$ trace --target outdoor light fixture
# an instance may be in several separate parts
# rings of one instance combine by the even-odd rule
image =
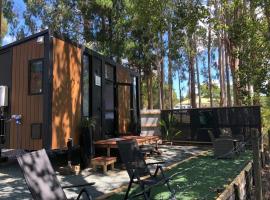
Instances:
[[[15,121],[17,125],[21,125],[22,123],[22,115],[13,115],[12,114],[11,119],[15,120]]]
[[[8,105],[8,87],[6,86],[0,86],[0,107],[7,107]]]
[[[37,38],[37,43],[42,44],[44,43],[44,36],[41,36]]]

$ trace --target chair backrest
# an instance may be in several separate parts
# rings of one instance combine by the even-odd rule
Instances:
[[[220,139],[216,139],[214,143],[214,155],[217,157],[223,158],[221,157],[227,158],[232,157],[234,154],[234,144],[233,139],[219,138]]]
[[[138,144],[137,144],[136,140],[124,140],[120,141],[117,141],[117,143],[120,155],[122,161],[125,165],[127,171],[131,179],[134,172],[135,178],[137,178],[142,176],[151,175],[149,168],[147,166],[143,155],[139,148]]]
[[[234,139],[238,139],[239,141],[244,142],[245,138],[244,139],[244,135],[234,135]]]
[[[210,139],[212,143],[216,140],[215,139],[213,132],[210,130],[208,130],[208,134]]]
[[[221,133],[220,137],[232,137],[232,132],[231,128],[220,128],[220,133]]]
[[[25,178],[27,184],[30,191],[32,195],[33,199],[44,200],[62,200],[67,199],[66,195],[61,187],[50,162],[45,150],[44,149],[26,154],[17,157],[18,162],[21,168]]]

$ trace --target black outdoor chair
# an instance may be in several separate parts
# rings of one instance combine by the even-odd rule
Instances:
[[[168,188],[172,195],[173,195],[169,182],[171,180],[165,176],[161,165],[159,164],[164,164],[164,162],[146,163],[143,154],[140,150],[136,140],[123,140],[121,141],[116,141],[119,149],[121,159],[125,166],[129,176],[130,180],[125,196],[125,200],[134,198],[139,196],[143,196],[145,200],[150,200],[150,195],[151,189],[156,186],[166,184]],[[131,187],[133,183],[138,184],[141,191],[130,197],[129,198],[129,194]],[[150,165],[157,165],[153,175],[148,167]],[[162,173],[158,176],[159,171]]]
[[[54,171],[45,150],[43,148],[42,150],[36,151],[22,155],[17,157],[18,162],[21,168],[25,178],[28,187],[31,193],[32,197],[36,200],[66,200],[67,198],[63,190],[65,188],[69,188],[80,187],[92,185],[95,183],[90,183],[79,185],[73,186],[75,185],[62,187],[59,182]],[[84,187],[80,192],[77,198],[84,197],[89,200],[93,199]]]

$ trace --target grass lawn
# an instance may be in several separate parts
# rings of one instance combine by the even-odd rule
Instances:
[[[214,199],[218,196],[218,192],[223,191],[226,185],[230,184],[232,181],[240,172],[252,158],[252,153],[249,150],[239,156],[238,156],[233,159],[213,159],[212,153],[189,160],[180,164],[165,173],[168,176],[172,176],[171,185],[176,194],[176,200],[193,200],[197,199],[206,200],[210,200]],[[157,199],[162,200],[169,199],[170,194],[165,186],[160,186],[152,189],[151,195],[151,199]],[[123,198],[125,191],[116,194],[109,199],[111,200],[118,200]],[[136,183],[133,188],[132,194],[138,193]]]

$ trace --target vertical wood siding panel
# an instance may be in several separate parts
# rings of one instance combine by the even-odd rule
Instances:
[[[128,128],[129,127],[131,122],[130,119],[131,119],[130,112],[130,96],[131,96],[130,92],[130,88],[131,87],[127,86],[120,85],[118,88],[118,129],[119,133],[126,133],[129,131]],[[132,82],[129,71],[128,71],[122,67],[118,67],[116,68],[117,78],[117,82],[120,83],[125,83],[129,84],[132,83]]]
[[[33,57],[31,52],[33,47],[30,42],[29,44],[28,42],[28,47],[27,52],[28,52],[26,61],[27,69],[25,69],[25,71],[27,74],[27,85],[26,90],[27,94],[26,96],[27,100],[31,106],[27,109],[29,109],[28,112],[29,114],[24,117],[26,117],[26,121],[29,122],[30,120],[30,115],[32,115],[33,111],[33,101],[31,97],[30,99],[28,93],[29,85],[28,81],[29,75],[29,61],[34,58]],[[31,125],[31,121],[30,123],[28,123],[25,129],[25,132],[27,140],[28,140],[27,145],[29,149],[33,150],[33,146],[31,137],[30,126],[27,130],[27,127]]]
[[[31,103],[32,107],[31,105],[31,118],[32,118],[31,122],[28,126],[29,126],[29,130],[26,131],[28,131],[31,144],[31,148],[34,149],[35,149],[35,139],[34,141],[31,137],[31,123],[36,123],[37,122],[36,115],[36,103],[37,103],[36,99],[36,95],[29,95],[28,98]],[[38,53],[38,49],[36,48],[35,44],[29,44],[29,46],[33,46],[35,50],[36,51],[32,51],[32,49],[29,51],[32,59],[36,59],[37,58],[36,54]],[[30,119],[28,120],[29,122],[30,120]],[[30,75],[29,73],[28,76]],[[28,86],[29,88],[29,85]]]
[[[32,102],[32,106],[33,105],[31,110],[32,116],[31,115],[32,119],[33,117],[32,122],[35,123],[38,121],[37,116],[38,112],[37,107],[37,97],[41,95],[32,95],[34,96],[29,96]],[[36,50],[35,51],[31,51],[32,57],[34,59],[36,59],[38,56],[39,51],[38,53],[38,51],[39,49],[35,47],[35,44],[32,45],[34,46]],[[36,147],[36,140],[31,139],[32,144],[32,148],[35,149]],[[30,130],[29,131],[31,135],[31,124],[29,124],[29,126]]]
[[[26,65],[27,64],[24,58],[23,57],[21,58],[22,62],[20,68],[20,72],[19,77],[20,75],[20,82],[19,80],[20,86],[20,100],[21,98],[20,104],[21,102],[20,107],[19,114],[24,113],[26,113],[27,106],[27,102],[25,98],[23,98],[27,95],[25,87],[26,87],[25,79],[27,79],[27,76],[24,65]],[[24,118],[27,119],[27,115],[23,115],[23,121],[25,121],[25,123],[23,122],[21,126],[22,126],[20,133],[20,144],[21,148],[24,148],[26,144],[25,140],[26,142],[27,136],[26,138],[27,131],[25,131],[25,127],[27,127],[27,120],[24,120]],[[21,48],[22,55],[24,56],[23,52],[27,52],[28,50],[28,46],[26,45],[22,45]]]
[[[24,78],[27,83],[25,90],[26,88],[26,93],[25,98],[26,96],[26,101],[32,106],[28,107],[28,113],[25,117],[26,121],[25,126],[24,128],[26,137],[28,141],[28,143],[27,145],[29,149],[33,150],[33,143],[31,137],[30,129],[29,127],[31,122],[30,119],[31,114],[32,116],[33,110],[33,103],[32,98],[29,98],[28,91],[28,87],[29,87],[28,83],[29,73],[28,75],[29,63],[29,59],[30,61],[33,57],[31,52],[34,47],[30,44],[32,43],[27,43],[27,51],[28,52],[26,57],[25,64],[25,70],[24,70],[26,74],[25,78]]]
[[[80,121],[81,111],[81,89],[80,85],[81,75],[81,50],[78,48],[70,44],[59,39],[53,38],[53,87],[52,112],[52,149],[62,148],[66,147],[66,143],[68,138],[72,137],[74,140],[74,144],[78,143],[78,126]]]
[[[17,111],[13,114],[22,114],[21,110],[22,106],[23,99],[22,98],[22,87],[21,87],[23,83],[22,82],[22,68],[24,63],[23,62],[23,53],[22,46],[19,46],[18,48],[19,54],[19,58],[20,62],[18,64],[16,72],[17,74],[18,72],[17,76],[18,78],[16,84],[17,89],[18,93],[17,98],[16,96],[16,101],[18,102],[16,110]],[[22,126],[23,128],[23,124],[21,125],[15,125],[16,133],[16,137],[17,141],[16,142],[19,149],[22,148],[21,145],[21,140],[23,132],[21,131],[23,131]]]
[[[17,126],[12,122],[10,134],[13,148],[20,148],[20,144],[17,144],[16,138],[17,130],[20,135],[19,142],[20,143],[20,139],[22,139],[22,148],[25,149],[33,150],[42,148],[41,144],[42,144],[41,140],[31,140],[31,123],[43,123],[43,119],[42,115],[43,111],[43,95],[28,95],[28,68],[29,60],[41,58],[44,58],[44,44],[36,44],[36,39],[34,39],[13,47],[13,53],[12,76],[12,97],[11,114],[22,114],[23,118],[23,122],[22,125]]]
[[[16,48],[13,48],[12,66],[12,87],[11,104],[11,114],[13,114],[16,109],[16,104],[17,102],[15,98],[17,97],[13,94],[15,94],[17,93],[17,89],[15,84],[16,84],[17,77],[15,76],[18,75],[14,72],[16,72],[16,70],[14,66],[17,66],[17,60],[13,58],[17,58],[18,56],[18,52]],[[16,138],[14,133],[16,132],[14,131],[10,131],[10,146],[11,148],[15,148],[16,144],[15,145]],[[15,126],[14,123],[11,122],[11,130],[15,130]]]

